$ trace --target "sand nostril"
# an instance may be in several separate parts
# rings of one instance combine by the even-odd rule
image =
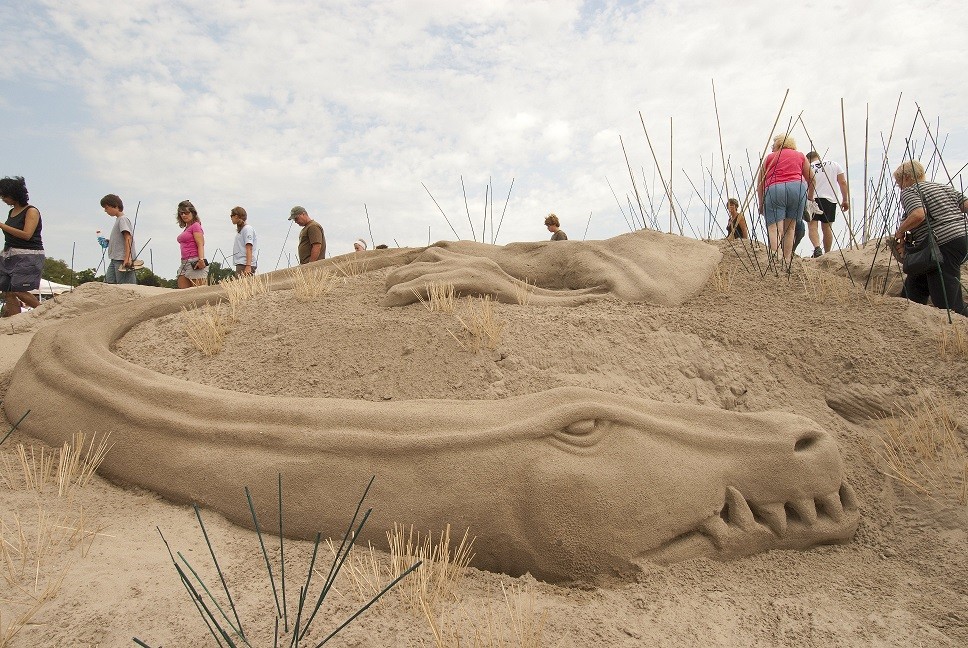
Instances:
[[[821,439],[820,435],[814,433],[810,433],[801,437],[795,442],[794,451],[796,452],[800,452],[808,450],[816,444]]]

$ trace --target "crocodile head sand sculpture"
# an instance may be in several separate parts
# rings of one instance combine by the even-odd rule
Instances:
[[[29,434],[59,445],[77,431],[110,435],[114,444],[100,471],[115,481],[145,487],[178,502],[196,501],[243,525],[252,524],[242,487],[252,490],[263,526],[276,529],[276,478],[281,473],[286,493],[284,515],[287,535],[309,539],[318,531],[336,536],[343,532],[361,488],[372,474],[378,477],[370,498],[375,508],[366,538],[380,545],[395,521],[426,530],[469,527],[476,538],[476,566],[516,574],[527,572],[551,581],[593,580],[628,573],[643,561],[668,562],[697,556],[736,557],[772,548],[798,548],[850,539],[860,518],[833,439],[809,419],[786,413],[739,414],[708,408],[656,402],[583,388],[560,388],[502,400],[379,402],[251,395],[183,381],[125,361],[112,352],[115,343],[135,324],[172,313],[189,303],[222,298],[221,287],[174,292],[89,314],[40,330],[14,371],[3,406],[9,420],[32,410],[22,426]],[[415,254],[396,253],[383,257],[408,262]],[[286,289],[288,279],[279,275],[274,289]]]

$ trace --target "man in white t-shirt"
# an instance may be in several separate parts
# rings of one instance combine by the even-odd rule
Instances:
[[[815,176],[815,199],[822,212],[814,216],[809,223],[809,237],[814,248],[813,257],[818,257],[830,251],[833,241],[832,223],[835,221],[837,202],[845,213],[849,210],[849,196],[848,187],[844,170],[835,161],[822,161],[818,153],[811,151],[806,155]],[[823,234],[823,248],[820,247],[820,228]],[[842,199],[838,200],[837,187],[839,188]]]

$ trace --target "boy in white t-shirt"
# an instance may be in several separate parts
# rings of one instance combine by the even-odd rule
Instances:
[[[104,283],[113,284],[137,284],[136,272],[133,266],[133,251],[134,242],[131,221],[123,214],[123,203],[120,197],[114,194],[108,194],[101,199],[100,204],[106,213],[116,219],[109,238],[107,248],[107,255],[109,262],[105,270]]]
[[[818,153],[812,151],[806,155],[815,176],[815,200],[821,210],[821,214],[817,214],[809,222],[809,238],[814,247],[813,257],[818,257],[830,251],[833,241],[832,223],[835,219],[838,202],[845,213],[849,210],[849,196],[848,187],[844,170],[834,161],[822,161]],[[820,247],[820,228],[823,233],[823,248]],[[837,188],[839,187],[842,199],[838,201]]]

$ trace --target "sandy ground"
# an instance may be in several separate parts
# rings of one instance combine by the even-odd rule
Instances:
[[[885,475],[875,453],[894,407],[907,407],[928,391],[950,408],[964,456],[968,416],[966,356],[941,358],[938,339],[946,325],[941,311],[891,298],[865,296],[840,275],[836,257],[801,263],[793,277],[762,276],[744,248],[722,245],[726,290],[711,280],[699,294],[676,308],[609,300],[572,307],[496,304],[504,328],[499,349],[472,354],[460,347],[461,327],[452,316],[430,312],[418,304],[393,309],[381,306],[387,269],[347,278],[317,303],[300,302],[283,290],[245,304],[219,355],[203,358],[184,334],[184,314],[171,315],[139,325],[118,343],[118,355],[161,373],[244,392],[383,400],[427,398],[495,399],[574,384],[659,400],[750,412],[779,409],[813,418],[836,437],[861,506],[862,520],[853,543],[804,551],[774,551],[731,562],[698,560],[666,566],[646,565],[634,580],[600,587],[564,587],[470,569],[442,616],[471,646],[474,625],[490,614],[495,636],[511,633],[501,587],[526,608],[522,618],[544,618],[541,646],[968,646],[968,510],[953,488],[922,497]],[[131,646],[135,636],[152,646],[215,645],[181,585],[158,531],[192,562],[206,563],[207,551],[192,508],[166,503],[151,493],[115,486],[97,477],[68,497],[58,497],[55,484],[38,493],[25,487],[16,445],[38,454],[43,444],[16,431],[1,447],[0,509],[7,542],[14,543],[16,523],[28,528],[41,511],[87,538],[74,549],[50,553],[19,586],[35,597],[45,580],[67,568],[55,597],[43,604],[10,646]],[[272,646],[273,601],[256,535],[205,511],[204,520],[254,645]],[[69,296],[0,324],[0,368],[6,377],[36,329],[103,306],[150,296],[152,291],[87,284]],[[433,646],[433,634],[427,621],[393,592],[329,642],[337,646]],[[346,574],[322,608],[318,631],[332,629],[363,600]],[[312,543],[286,541],[291,608],[305,574]],[[4,585],[0,600],[0,633],[23,608],[22,590]],[[866,266],[866,251],[852,253],[851,268]]]

